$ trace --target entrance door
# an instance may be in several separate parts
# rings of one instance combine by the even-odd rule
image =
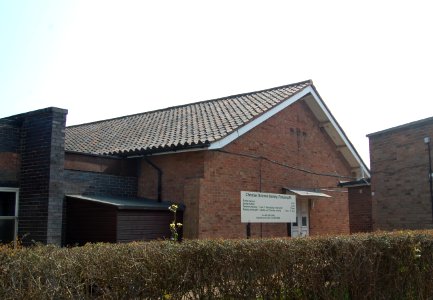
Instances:
[[[309,235],[309,199],[303,199],[299,197],[297,197],[296,202],[296,222],[291,224],[291,236],[294,237],[304,237]]]

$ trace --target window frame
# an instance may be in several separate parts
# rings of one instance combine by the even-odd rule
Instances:
[[[14,239],[13,241],[15,246],[17,240],[18,230],[19,204],[19,188],[4,187],[0,187],[0,192],[8,192],[15,193],[15,212],[14,216],[4,216],[0,215],[0,220],[14,220],[14,236],[13,234]]]

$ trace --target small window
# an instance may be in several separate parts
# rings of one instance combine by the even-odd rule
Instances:
[[[296,222],[292,223],[292,227],[293,226],[297,227],[298,225],[298,217],[296,217]]]
[[[302,218],[302,226],[307,226],[307,218],[308,217],[304,216]]]
[[[0,188],[0,243],[9,243],[16,240],[17,235],[18,217],[18,189],[14,188]]]

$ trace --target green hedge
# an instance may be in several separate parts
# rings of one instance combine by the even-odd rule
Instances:
[[[81,299],[92,298],[117,299],[339,299],[431,299],[433,295],[433,231],[401,232],[291,239],[233,240],[194,240],[175,243],[167,241],[159,242],[120,244],[90,244],[83,247],[59,248],[52,246],[39,246],[15,249],[6,246],[0,247],[0,299]]]

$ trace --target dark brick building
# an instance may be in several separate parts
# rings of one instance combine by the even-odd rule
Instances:
[[[433,138],[433,118],[428,118],[368,135],[370,143],[371,169],[372,173],[371,186],[373,195],[372,200],[373,230],[416,229],[433,228],[432,219],[432,207],[429,183],[429,157],[428,148],[424,141],[426,137]]]
[[[62,235],[64,191],[63,185],[64,181],[64,157],[66,110],[55,108],[49,108],[1,119],[0,120],[0,194],[2,200],[0,204],[1,240],[8,240],[16,236],[28,236],[33,240],[48,243],[60,244]]]
[[[57,244],[68,242],[68,233],[80,244],[79,233],[96,227],[109,232],[99,233],[110,237],[110,241],[124,241],[164,235],[155,226],[163,226],[156,220],[166,220],[160,206],[151,204],[164,201],[184,204],[183,233],[186,238],[246,237],[246,229],[240,218],[240,191],[257,191],[273,193],[293,193],[297,194],[298,222],[291,224],[251,224],[251,236],[279,236],[333,233],[345,233],[369,230],[353,224],[362,219],[363,213],[352,213],[360,199],[352,209],[347,187],[338,185],[342,182],[352,182],[369,177],[369,171],[310,81],[299,83],[144,113],[64,128],[66,111],[52,108],[0,120],[0,188],[16,188],[19,215],[8,217],[18,219],[18,235],[27,234],[30,239]],[[42,132],[31,133],[38,128]],[[86,210],[92,214],[79,213]],[[77,228],[78,223],[87,224]],[[151,233],[148,228],[154,226]]]

